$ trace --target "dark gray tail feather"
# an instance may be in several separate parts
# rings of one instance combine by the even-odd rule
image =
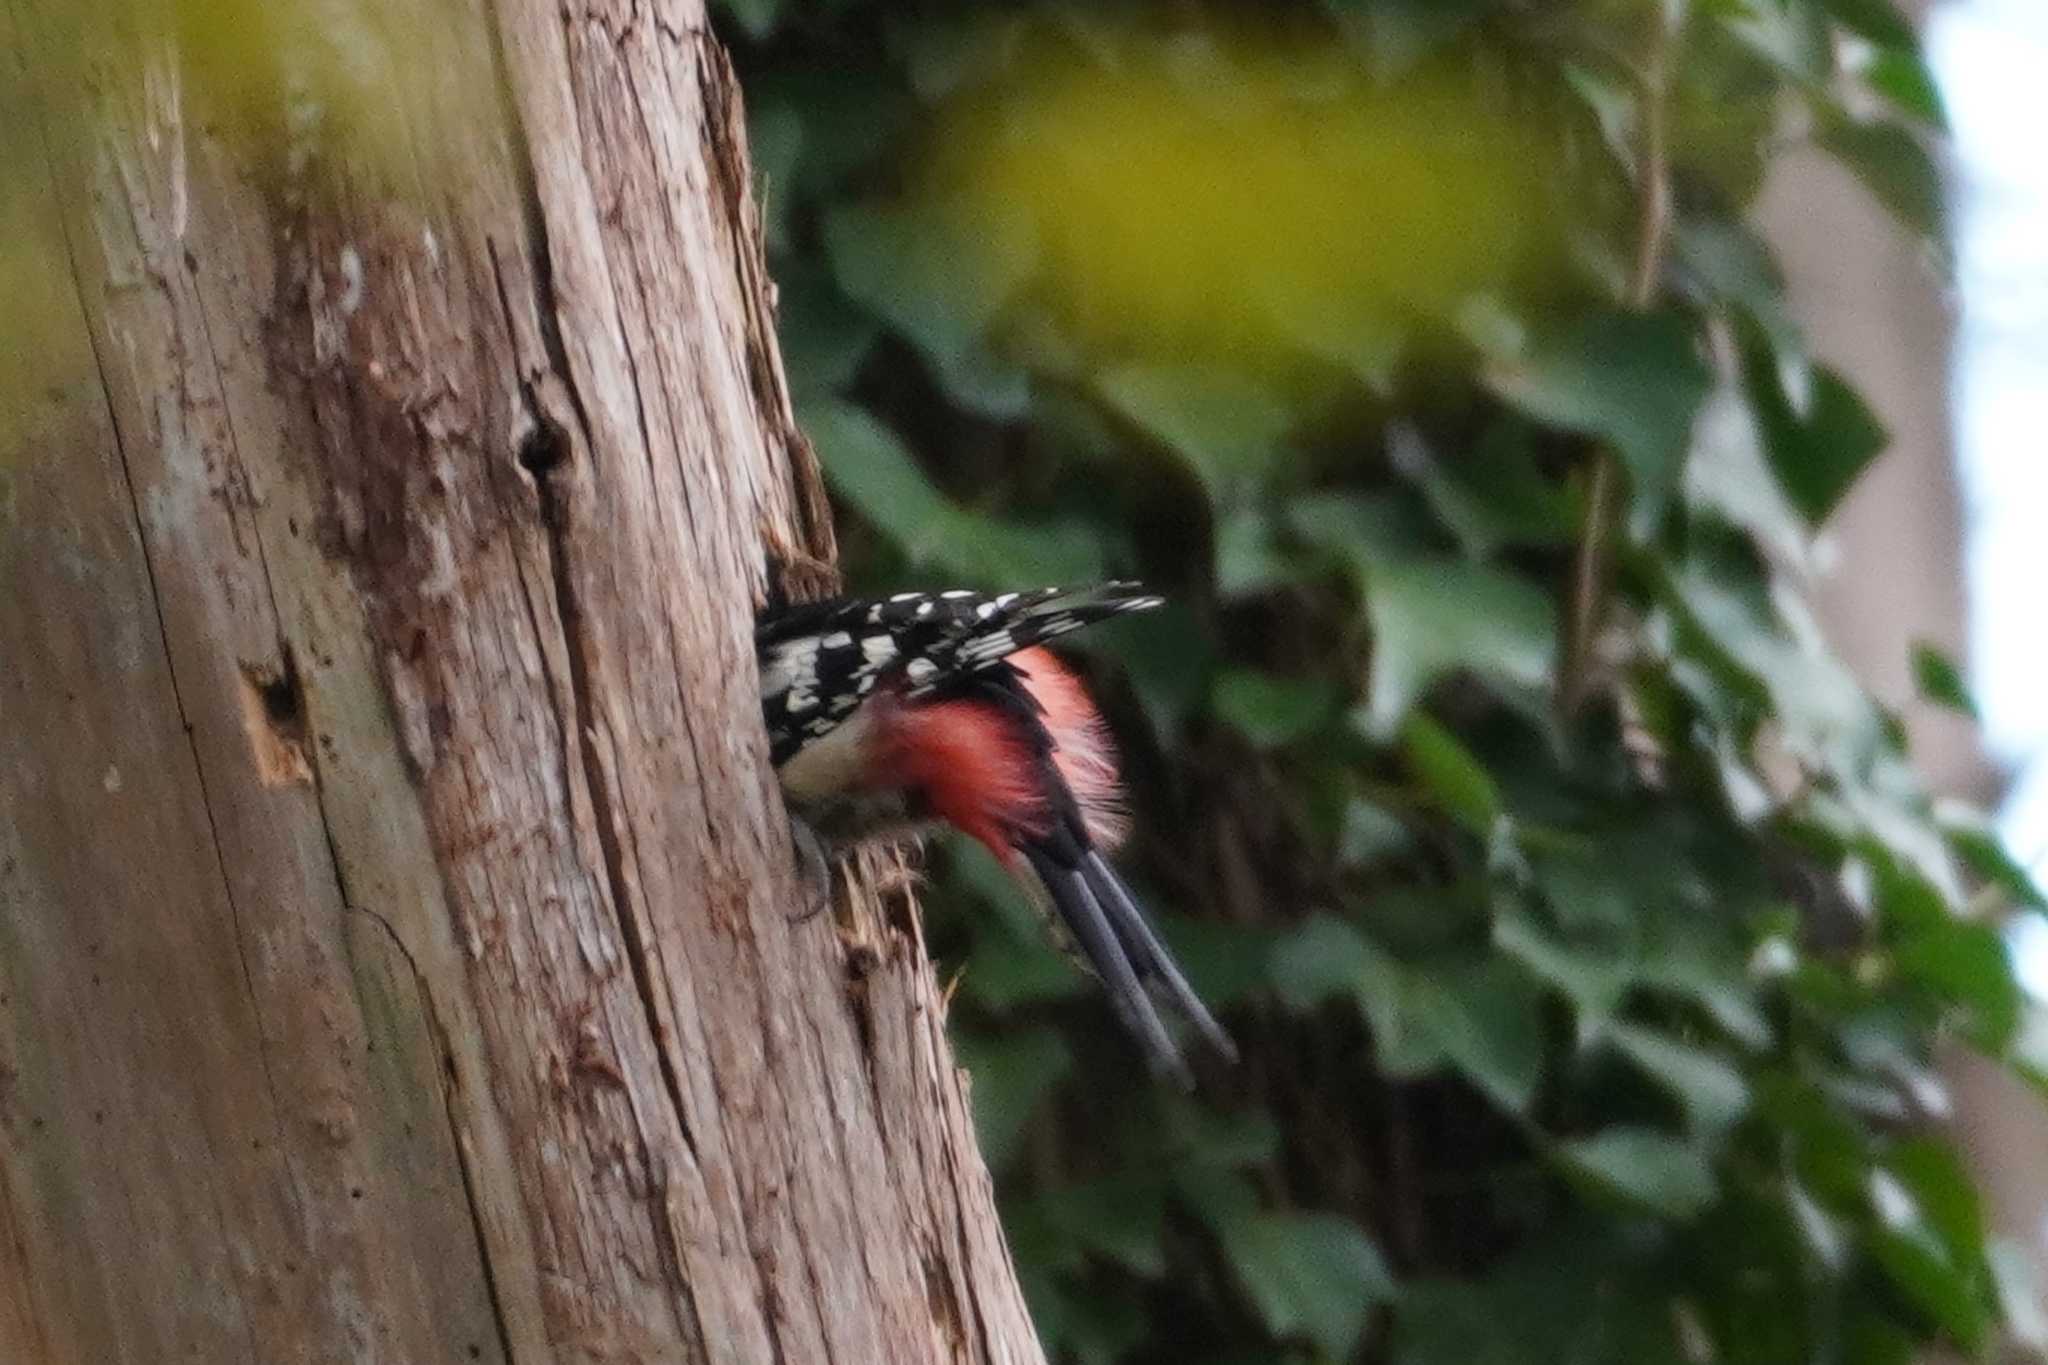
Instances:
[[[1220,1056],[1234,1062],[1238,1055],[1234,1044],[1192,988],[1120,877],[1098,850],[1090,848],[1084,862],[1084,874],[1114,928],[1137,975],[1165,996],[1172,1006],[1198,1030]]]
[[[1063,865],[1041,850],[1026,846],[1021,850],[1037,876],[1060,921],[1104,987],[1117,1020],[1140,1045],[1154,1074],[1168,1077],[1184,1089],[1193,1089],[1192,1074],[1142,986],[1108,913],[1080,871]]]
[[[1182,1055],[1163,1023],[1154,1002],[1155,995],[1185,1017],[1221,1056],[1234,1061],[1238,1054],[1232,1041],[1197,996],[1121,880],[1096,850],[1088,849],[1077,867],[1068,865],[1045,850],[1027,846],[1021,849],[1039,880],[1059,920],[1105,988],[1117,1020],[1144,1050],[1151,1070],[1191,1089],[1192,1076]]]

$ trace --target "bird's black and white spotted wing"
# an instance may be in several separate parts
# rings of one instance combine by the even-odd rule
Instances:
[[[902,676],[907,698],[926,697],[952,679],[985,668],[1021,650],[1107,617],[1155,608],[1163,601],[1132,582],[1112,582],[1082,589],[1054,588],[987,595],[967,590],[901,593],[885,598],[840,598],[799,605],[767,614],[757,621],[756,640],[764,715],[771,738],[773,760],[778,766],[803,747],[839,726],[887,677]]]

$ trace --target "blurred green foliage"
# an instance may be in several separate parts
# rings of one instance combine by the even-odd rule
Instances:
[[[1296,0],[1292,3],[908,5],[869,0],[727,0],[762,173],[789,373],[843,510],[842,537],[856,583],[1012,585],[1138,573],[1175,606],[1088,641],[1124,740],[1141,827],[1126,863],[1248,1055],[1188,1097],[1149,1086],[1094,995],[1052,956],[993,864],[973,849],[935,849],[931,900],[940,950],[965,967],[952,1018],[1035,1320],[1057,1357],[1088,1362],[1907,1361],[1937,1342],[1970,1353],[2039,1321],[1947,1135],[1938,1043],[2009,1057],[2023,1003],[1991,914],[2039,900],[1977,821],[1929,803],[1903,752],[1902,730],[1826,649],[1801,603],[1812,535],[1886,439],[1853,387],[1806,355],[1768,251],[1743,218],[1774,152],[1789,139],[1832,152],[1940,259],[1939,100],[1913,33],[1884,0]],[[1932,702],[1968,708],[1955,668],[1927,651],[1914,664]]]

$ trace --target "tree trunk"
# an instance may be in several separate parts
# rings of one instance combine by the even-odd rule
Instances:
[[[832,544],[816,470],[790,418],[736,96],[726,61],[692,0],[305,0],[295,27],[247,0],[172,7],[16,0],[0,7],[11,200],[0,207],[21,318],[0,346],[0,1304],[0,1361],[1037,1361],[911,906],[857,887],[832,913],[804,920],[758,716],[750,617],[773,561],[815,585]],[[248,63],[270,37],[288,43],[266,88]]]

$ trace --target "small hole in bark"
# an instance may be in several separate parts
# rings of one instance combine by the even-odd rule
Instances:
[[[280,641],[280,666],[242,661],[242,715],[260,780],[271,787],[312,781],[312,773],[305,751],[305,723],[302,692],[293,651],[288,643]]]
[[[273,725],[281,727],[295,723],[299,717],[299,699],[293,678],[287,676],[274,678],[260,685],[260,693],[265,715]]]
[[[567,462],[569,451],[568,436],[558,424],[544,414],[535,413],[533,425],[522,435],[516,455],[519,465],[538,478]]]

